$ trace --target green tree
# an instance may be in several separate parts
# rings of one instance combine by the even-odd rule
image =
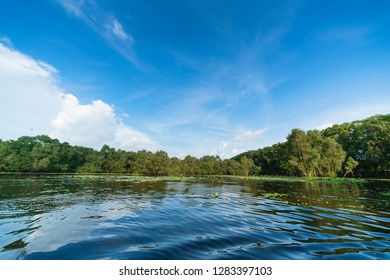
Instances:
[[[241,167],[241,173],[243,176],[247,176],[251,175],[251,173],[258,171],[259,167],[258,166],[257,171],[254,164],[254,161],[250,158],[246,156],[242,157],[241,157],[240,161]]]
[[[331,138],[327,138],[321,143],[320,156],[320,160],[318,165],[319,167],[319,176],[336,177],[339,172],[341,172],[342,168],[344,162],[346,157],[346,153],[343,149],[341,145]]]
[[[148,175],[157,176],[161,176],[168,175],[168,172],[170,168],[170,160],[167,153],[164,151],[158,151],[152,156],[151,173]]]
[[[202,157],[201,157],[199,161],[200,170],[202,175],[208,175],[221,174],[222,168],[222,162],[219,156],[211,156],[207,155]]]
[[[345,177],[349,174],[353,174],[353,170],[358,166],[359,162],[350,157],[348,157],[344,165],[344,170],[345,172],[343,177]]]
[[[309,138],[303,130],[297,129],[293,129],[287,138],[287,146],[288,156],[287,161],[282,163],[283,167],[290,175],[311,177],[316,175],[315,169],[318,164],[319,156],[318,152],[313,148]]]
[[[195,157],[188,155],[184,158],[182,165],[183,174],[185,175],[196,176],[200,174],[200,167],[199,160]]]
[[[354,173],[363,176],[380,176],[390,171],[390,115],[377,115],[366,119],[340,125],[335,125],[323,131],[324,136],[333,138],[342,145],[348,157],[360,163],[354,168]]]
[[[149,151],[143,150],[142,151],[138,151],[135,156],[135,158],[132,169],[134,174],[141,175],[145,175],[152,176],[153,174],[153,170],[152,166],[153,162],[153,153]]]
[[[223,175],[240,175],[242,168],[240,162],[237,161],[232,159],[227,159],[222,162],[223,170],[221,173],[223,173]]]
[[[183,174],[182,167],[182,161],[176,157],[174,157],[170,159],[168,175],[181,175]]]

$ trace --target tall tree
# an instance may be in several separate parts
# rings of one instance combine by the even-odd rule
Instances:
[[[241,175],[246,176],[252,175],[251,174],[251,173],[255,173],[259,171],[260,168],[257,168],[256,170],[253,160],[250,158],[245,156],[240,159],[241,169]]]
[[[283,162],[283,167],[290,175],[303,176],[311,177],[316,175],[315,172],[320,156],[317,151],[313,148],[309,138],[303,130],[297,129],[293,129],[287,138],[287,146],[288,156],[287,161]]]

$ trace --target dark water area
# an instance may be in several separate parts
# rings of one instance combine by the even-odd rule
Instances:
[[[361,183],[334,183],[259,181],[254,182],[212,181],[179,182],[175,181],[156,181],[142,182],[130,177],[109,176],[43,175],[0,175],[0,259],[142,259],[306,259],[390,259],[390,183],[386,181],[376,181]]]

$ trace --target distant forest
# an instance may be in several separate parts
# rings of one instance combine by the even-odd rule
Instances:
[[[62,143],[57,140],[44,135],[32,137],[24,136],[16,140],[0,141],[0,172],[40,172],[63,173],[124,173],[138,175],[156,176],[177,175],[195,176],[210,175],[237,175],[241,176],[260,175],[318,177],[367,177],[390,178],[390,115],[377,115],[366,119],[332,126],[323,130],[310,130],[306,132],[300,129],[293,129],[284,142],[256,150],[249,151],[228,159],[208,155],[198,158],[191,156],[187,156],[183,159],[168,156],[164,151],[151,152],[144,150],[135,152],[119,150],[104,145],[99,152],[89,147],[73,146],[66,142]]]

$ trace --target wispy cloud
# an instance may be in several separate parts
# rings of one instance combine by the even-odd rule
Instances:
[[[373,40],[369,37],[373,30],[372,26],[357,26],[353,27],[341,27],[335,28],[328,30],[321,34],[320,39],[323,41],[335,41],[344,42],[349,45],[362,45],[369,44]]]
[[[367,101],[363,103],[355,102],[349,105],[340,106],[336,106],[327,110],[318,113],[317,116],[309,120],[297,124],[296,126],[306,130],[317,129],[323,129],[331,126],[334,124],[339,124],[347,122],[351,122],[356,120],[360,120],[378,114],[388,114],[390,111],[390,98],[384,98],[380,101],[376,100]]]
[[[57,0],[61,7],[70,15],[80,20],[86,24],[97,33],[104,38],[104,39],[109,45],[112,48],[132,64],[141,69],[146,68],[139,60],[135,52],[133,45],[133,38],[125,29],[120,21],[113,15],[106,11],[93,0]]]
[[[184,49],[172,48],[169,52],[176,66],[192,74],[184,86],[170,90],[175,98],[168,104],[155,113],[157,117],[145,125],[159,136],[165,136],[168,142],[180,143],[197,155],[214,153],[226,158],[248,149],[260,147],[259,138],[266,130],[247,129],[258,126],[267,127],[266,119],[271,107],[271,91],[280,84],[289,80],[289,76],[283,74],[283,68],[291,59],[294,54],[284,53],[276,58],[273,54],[288,32],[299,8],[287,8],[283,11],[277,11],[281,18],[274,24],[259,26],[255,34],[248,36],[240,36],[239,23],[235,22],[225,22],[225,18],[215,13],[204,15],[205,9],[198,10],[204,22],[220,40],[217,48],[204,55]],[[220,20],[231,25],[219,26]],[[253,122],[258,116],[257,125]]]
[[[215,154],[227,159],[249,148],[258,148],[261,144],[255,141],[266,130],[258,130],[242,129],[242,126],[253,126],[244,121],[245,117],[252,112],[249,108],[256,105],[250,101],[254,101],[258,104],[256,111],[262,111],[263,118],[267,113],[263,108],[269,107],[268,93],[279,83],[272,81],[268,81],[266,70],[261,62],[261,54],[257,53],[252,58],[260,63],[250,62],[248,50],[246,49],[229,61],[221,59],[205,59],[198,61],[190,55],[175,53],[175,59],[186,67],[193,69],[198,73],[183,87],[168,90],[175,99],[155,113],[159,117],[152,120],[148,120],[145,126],[158,135],[167,139],[167,142],[179,143],[184,146],[196,156],[201,156],[207,154]],[[224,148],[220,144],[223,140],[228,146]]]
[[[115,18],[113,18],[106,26],[108,30],[109,30],[120,39],[123,41],[128,41],[126,40],[133,41],[132,37],[125,32],[123,27],[119,21]]]
[[[1,36],[0,39],[0,43],[1,43],[5,46],[11,48],[13,48],[13,44],[10,38],[6,36]]]
[[[73,15],[77,17],[84,17],[83,11],[83,7],[85,3],[83,0],[78,1],[76,0],[58,0],[58,1],[68,13]]]

